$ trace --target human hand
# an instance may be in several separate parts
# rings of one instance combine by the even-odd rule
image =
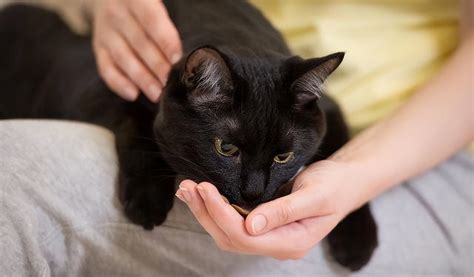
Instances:
[[[304,256],[319,242],[351,211],[363,203],[363,195],[353,186],[346,186],[351,169],[347,166],[331,161],[322,161],[312,165],[299,174],[295,179],[291,194],[260,205],[249,214],[245,219],[223,200],[216,188],[210,183],[198,183],[188,180],[183,181],[176,195],[187,204],[198,221],[214,239],[219,248],[227,251],[248,254],[269,256],[278,259],[298,259]]]
[[[181,56],[181,44],[178,32],[169,17],[165,6],[161,1],[153,0],[100,0],[91,2],[91,8],[94,21],[93,32],[93,46],[100,75],[111,89],[124,99],[132,101],[138,97],[140,89],[153,103],[157,101],[167,81],[167,77],[173,63],[177,62]]]

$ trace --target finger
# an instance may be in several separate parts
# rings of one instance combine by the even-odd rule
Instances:
[[[220,248],[230,248],[230,241],[226,235],[217,225],[212,219],[208,213],[204,203],[201,197],[196,189],[196,183],[190,180],[185,180],[181,182],[180,187],[177,194],[182,193],[184,197],[184,200],[190,209],[193,214],[206,231],[211,235]]]
[[[181,41],[176,28],[169,17],[166,8],[162,2],[157,2],[152,0],[148,0],[150,4],[148,5],[132,5],[131,8],[134,15],[146,31],[147,35],[151,37],[158,47],[165,55],[169,62],[172,64],[176,63],[181,57],[182,51]]]
[[[108,39],[109,51],[111,56],[114,60],[115,64],[137,85],[151,101],[156,102],[160,95],[162,90],[161,83],[153,77],[149,71],[134,54],[127,42],[118,34],[115,35],[111,34]]]
[[[321,207],[322,197],[307,187],[301,186],[299,189],[286,196],[274,200],[263,204],[254,209],[247,217],[245,223],[247,231],[252,235],[256,235],[261,234],[280,226],[306,218],[325,215],[324,212],[317,210]],[[321,198],[321,202],[317,200]]]
[[[242,223],[242,217],[229,205],[222,200],[221,196],[213,185],[208,183],[202,183],[197,186],[199,193],[204,199],[204,203],[209,214],[212,219],[227,236],[235,249],[242,253],[249,253],[270,256],[278,258],[291,258],[315,244],[310,244],[318,238],[312,235],[317,234],[316,230],[308,229],[307,225],[298,222],[294,222],[278,228],[259,236],[252,236],[248,235],[245,228]],[[315,219],[317,222],[321,219]]]
[[[243,217],[230,205],[224,201],[217,189],[211,183],[204,182],[195,187],[202,199],[208,213],[213,222],[224,232],[232,249],[237,252],[247,254],[258,254],[258,247],[255,247],[253,243],[254,237],[248,235],[245,229]]]
[[[98,68],[99,73],[107,85],[120,96],[125,99],[129,101],[134,101],[138,97],[139,93],[138,89],[133,83],[129,81],[127,77],[122,74],[116,67],[112,61],[108,53],[102,48],[97,48],[95,52],[97,60]]]
[[[122,35],[133,49],[136,55],[140,57],[142,61],[146,64],[148,68],[160,81],[164,86],[166,83],[168,74],[171,68],[171,66],[167,59],[163,54],[148,37],[139,24],[132,15],[132,14],[125,12],[123,20],[127,23],[120,30]]]
[[[206,207],[211,217],[221,229],[229,236],[236,237],[246,233],[245,229],[243,225],[244,221],[243,217],[230,205],[225,202],[215,186],[207,182],[203,182],[196,187],[200,195],[203,199]]]

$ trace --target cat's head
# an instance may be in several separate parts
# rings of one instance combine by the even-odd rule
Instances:
[[[167,88],[160,105],[160,111],[155,122],[155,133],[165,158],[178,174],[197,182],[208,181],[214,184],[222,194],[228,198],[231,203],[250,209],[273,198],[276,192],[294,176],[316,153],[326,129],[324,116],[317,103],[323,91],[322,84],[329,74],[334,71],[343,59],[344,53],[337,53],[325,57],[306,60],[298,57],[284,58],[275,58],[237,57],[210,47],[202,47],[189,54],[171,73]]]

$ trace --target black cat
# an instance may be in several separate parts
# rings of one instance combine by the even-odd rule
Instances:
[[[114,95],[99,78],[90,44],[90,38],[73,34],[55,13],[23,5],[11,6],[0,12],[0,118],[52,118],[84,121],[104,126],[115,133],[120,167],[119,192],[127,217],[133,222],[151,230],[164,221],[173,203],[177,175],[197,181],[210,181],[233,203],[246,208],[252,208],[273,198],[277,192],[302,166],[328,157],[348,140],[346,125],[336,104],[322,93],[322,83],[344,58],[342,53],[306,60],[291,55],[281,36],[261,14],[246,1],[228,0],[173,0],[164,1],[183,41],[185,58],[173,66],[164,95],[157,106],[141,97],[137,102],[129,103]],[[376,226],[368,204],[348,216],[329,235],[328,240],[333,257],[341,264],[352,270],[358,270],[368,262],[377,244]]]

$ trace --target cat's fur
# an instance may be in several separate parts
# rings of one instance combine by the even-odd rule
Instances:
[[[86,121],[106,127],[115,133],[120,167],[119,190],[125,213],[130,220],[149,229],[162,223],[173,204],[175,179],[178,175],[198,181],[210,181],[233,203],[249,208],[272,199],[278,191],[302,166],[328,157],[348,140],[348,133],[338,106],[322,93],[322,82],[342,62],[343,54],[337,53],[326,57],[307,60],[292,56],[281,36],[259,12],[245,1],[227,0],[212,1],[208,0],[193,1],[173,0],[165,3],[183,41],[185,56],[171,71],[164,95],[159,105],[153,105],[142,97],[137,102],[129,103],[114,95],[98,77],[89,38],[73,34],[55,13],[19,4],[0,11],[0,118],[51,118]],[[358,270],[368,262],[377,244],[376,226],[368,204],[348,215],[329,235],[330,252],[338,262],[353,270]],[[216,153],[213,141],[217,137],[238,146],[240,150],[236,157],[225,157]],[[274,156],[290,151],[295,153],[294,159],[286,164],[273,163]]]

